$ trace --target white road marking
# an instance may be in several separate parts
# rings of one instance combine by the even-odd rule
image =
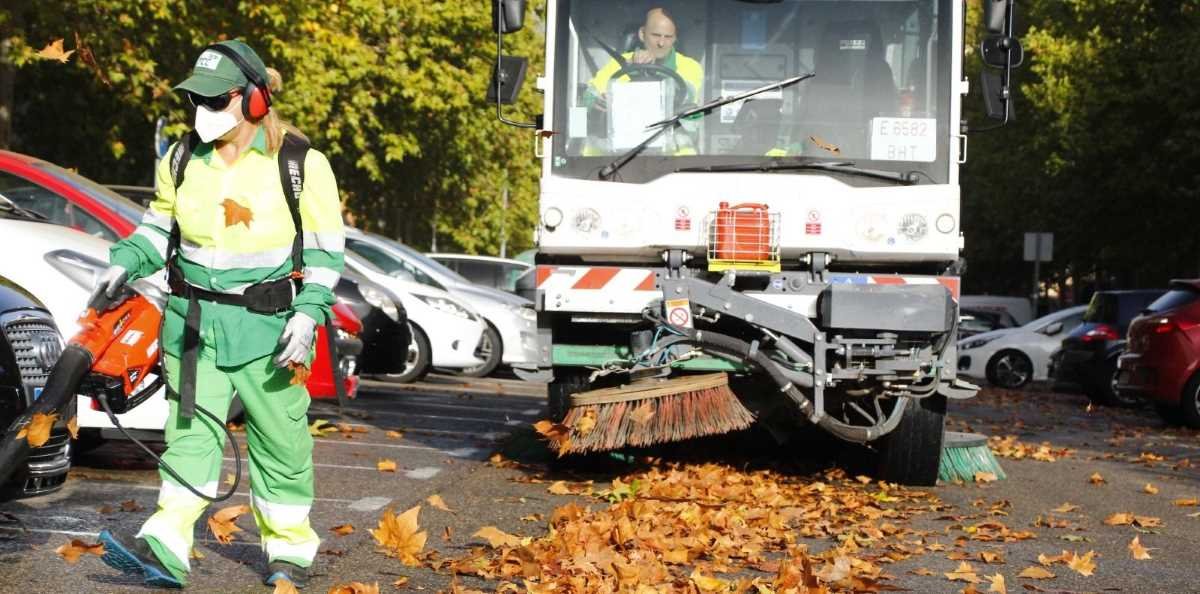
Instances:
[[[412,470],[406,471],[405,476],[412,479],[425,480],[429,479],[440,473],[442,469],[435,467],[421,467]]]
[[[322,463],[321,463],[314,463],[314,467],[319,467],[354,470],[367,470],[375,472],[378,472],[378,468],[373,466],[343,465]],[[235,461],[233,457],[224,457],[223,460],[229,462]],[[243,475],[247,474],[245,468],[243,471]]]
[[[468,458],[477,456],[484,452],[478,448],[470,448],[468,447],[445,451],[445,453],[453,457],[460,458]]]
[[[158,486],[131,484],[121,485],[122,487],[131,488],[156,492],[160,490]],[[344,503],[352,503],[357,500],[330,498],[326,498],[316,497],[313,501],[321,502]],[[249,492],[235,492],[234,496],[250,497]],[[227,489],[228,485],[222,484],[220,488],[223,490]],[[104,484],[112,484],[112,482],[101,482]]]
[[[434,415],[372,410],[369,414],[373,417],[400,417],[412,419],[413,418],[425,418],[429,419],[479,423],[500,425],[505,423],[498,418],[462,417]]]
[[[476,434],[471,432],[431,429],[418,429],[398,428],[397,430],[406,435],[410,434],[424,436],[441,436],[454,437],[464,441],[469,440],[495,441],[505,437],[506,434],[501,432],[485,432]],[[361,427],[369,430],[380,430],[384,431],[391,430],[386,428],[375,425],[355,423],[340,423],[351,427]]]
[[[519,413],[528,416],[533,416],[541,414],[542,409],[536,408],[532,408],[524,410]]]
[[[352,510],[366,512],[375,511],[382,508],[392,501],[392,498],[382,497],[366,497],[356,501],[347,507]]]

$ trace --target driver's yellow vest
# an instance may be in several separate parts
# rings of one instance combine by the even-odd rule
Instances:
[[[699,62],[672,49],[664,61],[663,66],[676,72],[689,84],[691,95],[688,100],[698,103],[703,99],[702,89],[704,74],[703,69]],[[590,82],[591,92],[598,96],[605,94],[611,79],[620,69],[620,64],[614,59],[600,69]],[[632,60],[635,52],[628,52],[622,55],[626,61]],[[628,82],[630,79],[626,74],[617,80]]]

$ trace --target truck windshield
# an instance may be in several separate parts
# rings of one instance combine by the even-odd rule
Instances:
[[[956,131],[950,126],[951,0],[785,0],[769,3],[729,0],[558,0],[555,5],[553,174],[595,180],[605,166],[653,133],[646,126],[693,106],[813,71],[814,79],[724,106],[707,115],[690,118],[660,137],[621,170],[621,182],[645,182],[674,171],[720,165],[763,163],[800,157],[854,161],[859,167],[905,173],[916,171],[941,184],[949,179],[949,142]]]

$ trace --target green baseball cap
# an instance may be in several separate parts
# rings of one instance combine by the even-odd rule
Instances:
[[[248,82],[248,78],[233,60],[217,51],[206,49],[197,59],[190,76],[173,89],[178,90],[189,91],[205,97],[212,97],[224,94],[234,88],[244,87]],[[229,40],[215,44],[227,47],[241,57],[264,81],[268,80],[265,64],[249,46],[240,40]]]

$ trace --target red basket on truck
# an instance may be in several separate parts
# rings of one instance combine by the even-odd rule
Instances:
[[[746,203],[730,206],[728,202],[720,202],[715,222],[713,247],[715,258],[721,260],[757,262],[772,260],[772,229],[771,218],[766,204]]]

